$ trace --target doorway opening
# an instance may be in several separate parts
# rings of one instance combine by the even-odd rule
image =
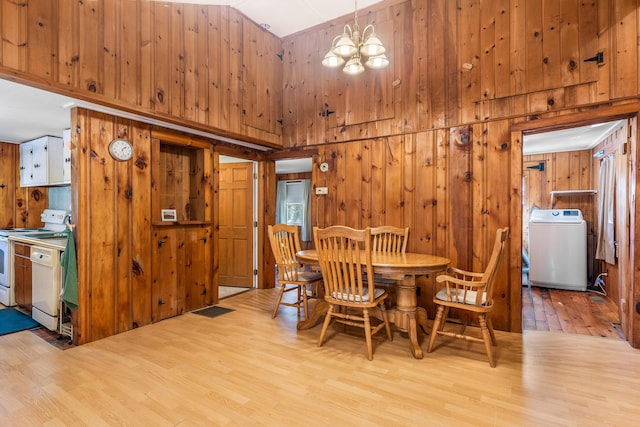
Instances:
[[[300,246],[302,250],[313,248],[312,214],[312,157],[281,159],[275,161],[276,187],[276,195],[275,206],[276,214],[275,223],[293,225],[299,227]],[[295,301],[297,297],[294,292],[285,292],[282,301],[291,303]],[[280,288],[278,265],[275,267],[275,287]],[[291,310],[292,316],[295,311]]]
[[[275,164],[277,185],[276,194],[276,223],[300,226],[301,245],[302,249],[309,249],[312,244],[312,225],[311,218],[312,196],[312,158],[297,158],[293,159],[277,160]]]
[[[257,232],[255,224],[257,224],[257,193],[256,176],[257,162],[235,157],[219,155],[219,228],[218,249],[219,257],[219,275],[218,298],[222,299],[257,287]]]
[[[614,260],[612,265],[597,258],[599,229],[603,208],[598,203],[603,192],[600,181],[602,159],[606,156],[617,157],[617,186],[623,185],[624,189],[610,189],[606,191],[626,191],[628,168],[625,162],[628,156],[622,153],[626,146],[630,120],[611,119],[582,126],[575,126],[549,132],[531,131],[523,135],[522,180],[522,330],[544,330],[624,339],[624,327],[620,302],[628,287],[616,274],[607,275],[617,269],[625,260]],[[628,218],[628,202],[618,199],[615,212],[623,218]],[[628,242],[628,228],[622,220],[616,227],[621,235],[615,237]],[[582,221],[585,232],[572,232],[561,238],[570,227],[578,227]],[[587,261],[576,266],[571,264],[572,254]],[[571,282],[582,282],[587,281],[576,288]]]

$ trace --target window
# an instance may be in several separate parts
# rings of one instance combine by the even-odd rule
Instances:
[[[311,215],[310,211],[311,207],[310,195],[311,189],[311,179],[302,179],[300,180],[283,180],[278,182],[277,193],[276,223],[284,223],[290,225],[301,226],[301,241],[312,241]]]
[[[304,214],[303,183],[300,181],[294,181],[285,183],[285,200],[286,220],[286,224],[293,225],[302,226],[304,221]]]

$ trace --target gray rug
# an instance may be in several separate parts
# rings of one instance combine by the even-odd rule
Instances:
[[[197,310],[192,312],[192,313],[205,316],[208,317],[214,317],[234,311],[233,309],[217,306],[211,306],[206,308]]]

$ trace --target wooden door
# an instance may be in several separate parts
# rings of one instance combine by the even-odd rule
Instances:
[[[547,192],[546,185],[547,180],[546,176],[545,167],[546,163],[542,160],[534,160],[523,162],[522,203],[523,201],[522,215],[523,235],[523,246],[528,252],[528,224],[531,211],[534,207],[543,209],[548,208],[546,205],[546,196]]]
[[[253,250],[254,246],[253,231],[253,209],[253,162],[240,162],[238,163],[220,163],[219,204],[220,222],[219,243],[219,286],[253,287]]]

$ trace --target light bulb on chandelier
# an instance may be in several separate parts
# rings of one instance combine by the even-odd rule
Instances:
[[[333,39],[330,49],[323,58],[322,63],[325,67],[334,68],[338,67],[345,63],[345,59],[349,58],[342,71],[350,75],[358,75],[365,71],[365,66],[372,69],[381,69],[389,66],[389,61],[385,55],[386,49],[376,34],[373,25],[367,25],[360,35],[357,12],[357,0],[355,2],[355,16],[353,30],[349,25],[345,25],[343,33]],[[363,66],[361,60],[363,55],[368,58]]]

